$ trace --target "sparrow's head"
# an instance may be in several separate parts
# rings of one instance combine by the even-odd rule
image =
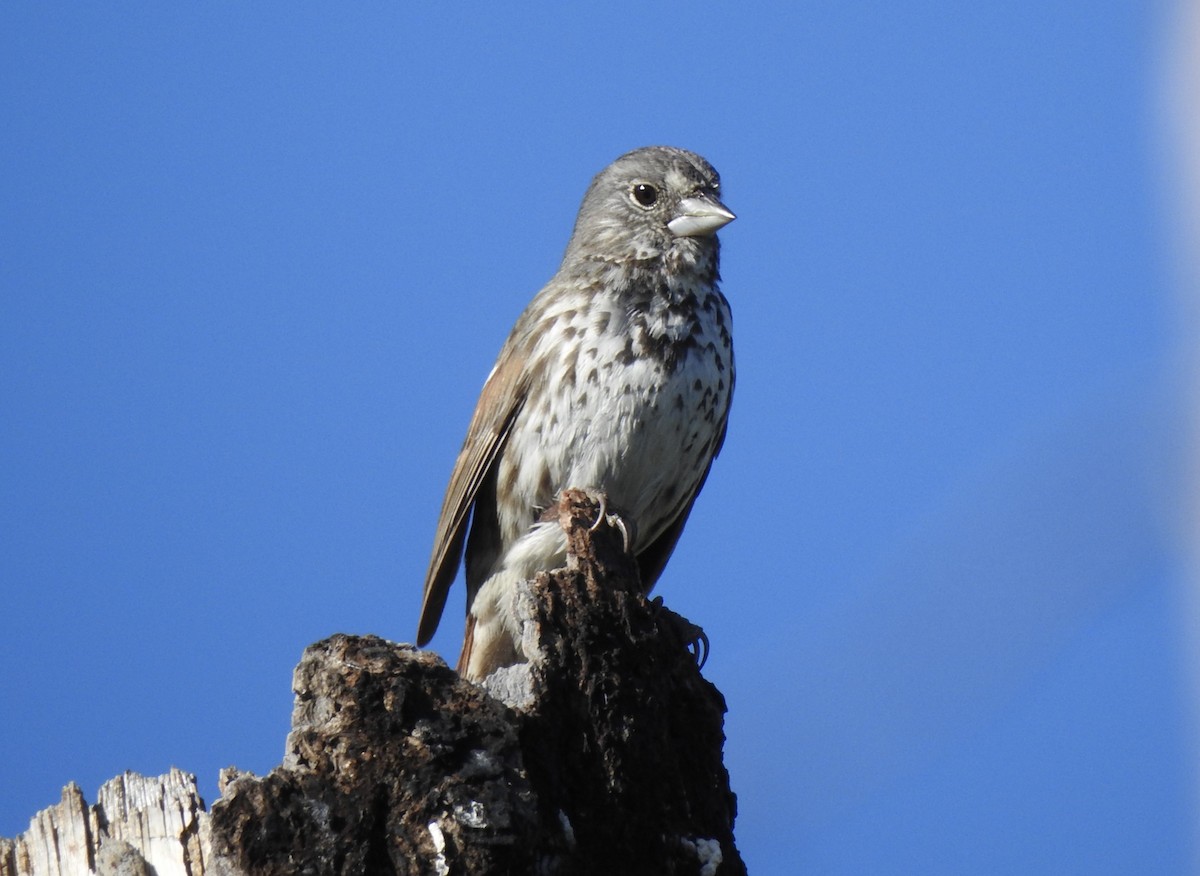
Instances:
[[[694,153],[674,147],[656,146],[637,149],[618,158],[596,176],[584,197],[564,262],[579,258],[615,262],[645,261],[659,258],[696,263],[706,256],[715,257],[717,247],[715,232],[736,217],[721,203],[719,175],[705,159]]]

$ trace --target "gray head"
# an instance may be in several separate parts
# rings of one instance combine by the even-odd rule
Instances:
[[[702,156],[675,147],[655,146],[636,149],[615,160],[594,178],[581,205],[564,263],[582,258],[616,262],[643,261],[662,257],[695,263],[717,252],[715,232],[736,217],[721,203],[719,174]]]

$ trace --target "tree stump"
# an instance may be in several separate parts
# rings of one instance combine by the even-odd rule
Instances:
[[[335,635],[307,648],[294,674],[295,707],[284,762],[264,777],[225,771],[220,796],[206,815],[191,783],[194,806],[151,800],[155,830],[174,831],[179,865],[153,857],[153,870],[136,868],[152,861],[134,830],[114,827],[107,796],[89,811],[76,787],[61,805],[38,815],[28,832],[16,841],[0,840],[0,876],[64,873],[146,873],[221,876],[284,874],[562,874],[568,876],[599,874],[745,874],[732,834],[736,805],[722,761],[724,700],[703,677],[686,645],[690,624],[642,595],[636,564],[624,548],[624,533],[607,519],[593,525],[601,509],[583,493],[568,490],[558,510],[570,543],[568,567],[536,576],[518,598],[527,662],[500,670],[479,685],[464,681],[436,655],[371,636]],[[72,853],[54,864],[54,848],[70,848]],[[46,814],[61,810],[73,816],[66,821]]]

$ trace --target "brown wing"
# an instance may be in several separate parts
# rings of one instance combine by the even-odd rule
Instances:
[[[524,400],[527,388],[524,355],[518,353],[511,341],[501,353],[495,368],[485,383],[448,485],[437,527],[431,559],[426,577],[417,637],[417,645],[426,645],[436,629],[445,604],[449,588],[457,573],[472,505],[497,458]]]

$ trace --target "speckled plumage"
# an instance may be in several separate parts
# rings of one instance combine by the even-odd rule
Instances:
[[[719,202],[719,176],[700,155],[669,147],[650,147],[627,153],[597,175],[586,193],[560,269],[520,316],[486,382],[446,493],[426,582],[418,640],[422,645],[433,635],[465,544],[469,617],[459,669],[474,680],[522,658],[508,604],[515,582],[564,563],[565,539],[557,520],[539,519],[563,489],[574,487],[605,494],[609,505],[632,524],[643,584],[648,592],[662,571],[724,438],[734,378],[730,311],[719,287],[717,229],[734,218]]]

